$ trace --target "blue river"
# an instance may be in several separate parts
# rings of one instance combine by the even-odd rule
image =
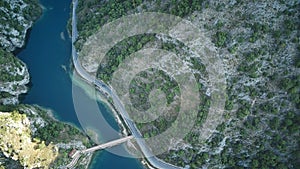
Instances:
[[[44,6],[43,14],[40,19],[36,22],[31,30],[25,48],[18,53],[18,57],[28,65],[31,78],[31,85],[29,92],[23,98],[22,103],[29,104],[36,104],[46,108],[51,109],[54,113],[55,117],[62,121],[71,123],[81,129],[81,126],[75,112],[72,95],[72,81],[70,77],[71,70],[71,40],[67,32],[66,27],[70,17],[71,7],[70,9],[71,0],[40,0],[40,3]],[[145,167],[136,159],[118,156],[105,150],[95,153],[92,163],[89,167],[91,169],[141,169]],[[117,123],[110,109],[104,104],[98,101],[99,110],[105,118],[106,121],[116,130],[120,131]],[[118,136],[103,132],[100,131],[100,133],[96,133],[101,136],[100,142],[104,142],[113,138],[117,138]],[[81,99],[88,101],[92,100],[81,87],[77,87],[77,92],[80,92]],[[115,147],[126,151],[123,146]]]

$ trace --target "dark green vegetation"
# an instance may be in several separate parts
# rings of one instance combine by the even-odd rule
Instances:
[[[4,83],[5,82],[19,81],[23,79],[24,79],[24,77],[16,73],[16,70],[21,70],[24,65],[20,60],[15,57],[9,52],[7,52],[0,48],[0,66],[1,64],[0,72],[1,76],[0,77],[0,82]]]
[[[46,143],[49,144],[50,142],[55,143],[67,143],[72,141],[73,140],[81,140],[85,146],[89,147],[90,146],[91,146],[90,142],[87,138],[86,140],[86,135],[80,130],[74,126],[64,123],[58,121],[54,119],[44,110],[37,107],[36,108],[39,112],[39,116],[40,116],[44,119],[47,124],[45,127],[38,128],[37,132],[33,135],[33,136],[42,140],[46,140]]]
[[[0,158],[0,163],[2,164],[6,164],[5,165],[6,168],[4,168],[4,166],[1,165],[0,168],[1,169],[12,168],[16,169],[20,169],[24,168],[20,163],[19,161],[11,160],[13,159],[4,158]],[[1,151],[0,153],[0,157],[3,157],[4,155]],[[2,166],[3,168],[1,168]]]
[[[26,65],[17,58],[11,53],[17,49],[23,47],[25,40],[25,36],[27,31],[30,27],[34,21],[38,19],[42,12],[42,10],[39,4],[38,0],[11,1],[5,1],[1,0],[0,3],[0,62],[0,104],[17,104],[19,95],[26,92],[27,90],[25,86],[29,81],[29,76],[27,70]]]
[[[30,20],[35,21],[41,16],[42,12],[42,8],[40,7],[39,0],[25,0],[23,1],[27,4],[31,4],[24,9],[24,15],[26,19]]]
[[[16,98],[22,93],[26,92],[26,88],[24,85],[29,82],[29,76],[25,64],[17,58],[11,53],[4,50],[0,48],[0,104],[13,104],[15,103],[14,98]]]
[[[71,148],[59,148],[58,156],[51,166],[45,165],[50,168],[66,168],[64,166],[70,162],[68,154],[72,148],[81,148],[85,146],[91,146],[92,143],[84,133],[74,126],[60,122],[51,117],[46,110],[40,108],[35,106],[24,105],[20,105],[16,102],[12,102],[9,98],[14,101],[20,93],[20,89],[24,94],[27,91],[25,86],[29,80],[23,77],[29,77],[27,70],[26,65],[13,55],[13,54],[20,52],[16,49],[23,47],[27,30],[32,26],[33,22],[37,20],[42,13],[42,9],[39,3],[39,0],[24,0],[20,1],[2,0],[0,2],[0,83],[0,112],[11,112],[17,110],[22,114],[26,114],[32,123],[30,127],[32,133],[18,133],[17,136],[31,136],[32,140],[26,140],[29,141],[42,143],[33,150],[44,148],[45,144],[40,140],[45,140],[46,145],[52,144],[62,143]],[[0,168],[25,168],[20,164],[25,162],[22,159],[17,161],[4,157],[4,153],[0,152]],[[26,151],[26,156],[37,157],[37,161],[31,162],[34,164],[40,164],[39,160],[45,161],[38,158],[39,156]],[[14,145],[10,145],[8,150],[17,153],[14,149]],[[52,159],[49,153],[45,152],[41,152],[46,154],[48,159]],[[6,105],[2,105],[2,99],[5,99],[10,100],[5,102]],[[19,149],[24,150],[27,146],[23,146]],[[84,166],[89,161],[79,164]],[[23,141],[17,139],[17,142],[23,143]],[[2,129],[1,133],[8,130]],[[1,134],[1,138],[6,137]],[[17,126],[15,130],[19,130]],[[84,144],[80,144],[81,141]]]
[[[36,106],[32,107],[28,105],[19,105],[14,107],[14,110],[18,110],[21,114],[22,113],[26,114],[29,119],[33,122],[33,127],[37,129],[36,132],[32,133],[32,138],[35,138],[37,140],[45,140],[46,145],[49,145],[50,143],[55,144],[62,143],[69,144],[73,142],[82,142],[85,147],[90,147],[94,144],[88,137],[88,136],[79,129],[72,125],[60,122],[53,118],[51,114],[45,110],[41,108]],[[68,156],[69,152],[75,147],[71,146],[73,148],[59,148],[59,155],[53,163],[51,167],[63,166],[69,163],[70,159]],[[39,117],[42,118],[46,125],[42,126],[38,124],[38,120],[34,120]],[[37,114],[30,113],[29,109],[34,110]]]
[[[179,110],[180,104],[180,99],[177,97],[180,97],[180,90],[178,85],[176,81],[168,76],[164,71],[155,69],[154,68],[141,72],[131,81],[130,88],[130,96],[131,102],[135,108],[139,111],[143,112],[151,108],[151,104],[149,100],[149,96],[151,91],[157,89],[161,91],[165,94],[167,106],[175,102],[172,106],[176,108],[171,111],[165,111],[160,117],[155,120],[150,122],[150,124],[138,123],[137,125],[140,130],[145,137],[151,137],[161,133],[170,127],[173,122],[175,121],[180,109]],[[144,117],[144,121],[150,121]],[[153,103],[156,104],[158,103]]]
[[[9,93],[4,91],[2,92],[0,92],[0,98],[7,98],[13,96]]]
[[[167,98],[167,103],[168,105],[172,103],[175,99],[175,95],[180,96],[180,90],[178,85],[176,81],[175,80],[170,78],[164,71],[151,68],[151,69],[141,72],[132,80],[129,89],[130,87],[130,98],[132,103],[134,107],[141,111],[148,110],[151,106],[147,96],[149,96],[150,92],[154,89],[159,89],[165,93]],[[148,81],[147,83],[144,81]]]
[[[77,9],[78,23],[77,27],[79,33],[79,37],[76,43],[76,48],[80,50],[84,41],[104,24],[114,20],[122,16],[135,13],[140,11],[155,12],[162,12],[171,14],[183,17],[190,14],[196,10],[201,10],[202,6],[202,0],[192,0],[194,1],[186,0],[173,0],[171,4],[169,1],[164,2],[160,0],[156,1],[131,0],[125,0],[106,1],[108,2],[95,0],[83,1],[79,0]]]
[[[129,40],[124,40],[118,43],[114,48],[110,49],[102,64],[99,67],[98,73],[97,77],[101,79],[105,82],[107,82],[111,81],[112,75],[122,61],[131,54],[141,49],[148,43],[155,40],[155,35],[151,34],[149,35],[141,35],[135,36],[132,38],[127,39]]]
[[[92,146],[93,143],[90,140],[84,133],[77,128],[71,125],[60,122],[51,117],[48,111],[36,106],[22,105],[16,105],[14,106],[5,106],[6,110],[0,107],[0,111],[9,111],[14,110],[11,114],[11,119],[15,121],[20,121],[23,117],[30,121],[30,125],[24,123],[24,126],[19,127],[27,133],[17,134],[20,139],[20,144],[18,141],[10,148],[13,149],[15,145],[17,147],[22,143],[21,140],[25,140],[30,144],[36,144],[38,145],[37,149],[32,150],[28,144],[28,148],[25,145],[21,147],[20,152],[23,148],[23,150],[33,151],[31,152],[27,152],[30,157],[29,159],[34,159],[36,154],[29,154],[38,149],[42,149],[51,145],[50,152],[54,146],[58,149],[58,152],[54,151],[55,156],[51,156],[45,152],[48,158],[53,160],[50,166],[46,165],[50,168],[56,168],[64,166],[70,163],[70,159],[67,154],[74,148],[82,149],[83,148]],[[23,168],[18,161],[11,160],[11,158],[6,158],[1,152],[0,155],[1,167],[10,168]],[[39,162],[33,161],[35,162],[27,163],[31,166],[36,166]],[[30,129],[24,130],[24,127],[26,125],[30,126]],[[84,165],[89,161],[85,159],[85,162],[81,164]],[[43,156],[42,155],[45,151],[41,151],[39,155]],[[20,153],[20,158],[23,157],[24,153]],[[26,140],[28,137],[32,139],[31,141]],[[2,133],[8,133],[5,129]],[[57,145],[58,143],[62,145],[61,147]],[[12,124],[11,120],[8,124]],[[21,161],[22,165],[25,163]],[[13,152],[14,150],[8,150]],[[18,136],[13,136],[15,138]],[[12,137],[11,135],[8,136]]]
[[[149,2],[145,1],[99,2],[95,1],[81,2],[78,10],[79,22],[79,39],[76,44],[79,50],[86,38],[91,35],[101,26],[110,21],[121,16],[143,11],[153,11],[169,13],[183,17],[193,15],[188,18],[207,34],[218,49],[219,55],[223,60],[226,67],[227,89],[228,96],[225,107],[224,122],[218,126],[214,134],[206,142],[198,142],[202,133],[197,132],[206,118],[210,103],[210,97],[204,94],[209,87],[203,84],[199,83],[202,102],[199,110],[197,123],[193,130],[184,139],[183,144],[188,146],[176,145],[174,149],[159,156],[166,161],[179,166],[184,166],[188,165],[192,168],[289,168],[297,168],[300,164],[300,151],[299,147],[300,139],[300,116],[299,111],[300,103],[299,92],[300,81],[299,68],[300,63],[299,52],[300,48],[299,41],[299,2],[293,0],[268,2],[248,1],[219,1],[215,0],[198,2],[194,1],[166,1]],[[151,47],[151,44],[161,44],[154,47],[178,52],[185,56],[189,56],[189,52],[180,50],[183,46],[178,42],[158,42],[155,35],[142,35],[128,38],[120,42],[107,53],[104,61],[98,71],[99,78],[109,83],[113,72],[118,69],[119,64],[131,54],[145,47]],[[163,74],[152,74],[148,72],[141,72],[130,85],[131,102],[139,109],[149,109],[149,92],[157,87],[153,81],[161,79],[160,88],[167,84],[170,90],[176,89],[176,83],[173,83],[171,78],[164,78]],[[168,121],[163,121],[158,124],[147,124],[150,129],[142,131],[146,137],[156,135],[169,125]],[[205,78],[205,68],[198,59],[193,58],[189,60],[193,69],[202,72],[193,74],[198,81]],[[166,90],[165,94],[170,101],[181,93]],[[143,124],[138,124],[139,128],[143,128]]]
[[[18,13],[23,12],[25,19],[34,21],[38,19],[42,12],[42,10],[39,5],[39,1],[37,0],[24,0],[25,3],[30,5],[26,6],[21,12],[21,7],[19,6],[14,7],[16,8],[11,9],[11,6],[8,1],[0,1],[0,7],[3,7],[7,9],[10,9],[15,13]],[[8,16],[4,13],[6,12],[1,12],[0,17],[2,20],[3,18]],[[5,22],[7,21],[1,20],[0,21],[2,21],[1,23]],[[10,23],[13,23],[13,21],[12,19]]]
[[[22,43],[25,39],[24,38],[26,31],[31,24],[33,22],[37,20],[42,13],[42,9],[39,4],[38,0],[25,0],[22,2],[17,2],[1,1],[0,4],[1,9],[0,10],[0,23],[1,27],[0,29],[1,33],[0,33],[3,38],[4,36],[4,39],[8,40],[10,44],[8,44],[5,41],[0,43],[0,47],[2,47],[10,51],[15,49],[15,47],[22,47]]]
[[[197,81],[202,102],[200,102],[197,123],[198,128],[205,119],[207,115],[209,106],[209,96],[205,95],[205,87],[200,81],[201,78],[207,74],[204,66],[199,58],[191,57],[191,53],[185,51],[183,48],[187,48],[184,44],[173,39],[164,41],[159,38],[159,35],[149,34],[144,34],[131,37],[120,42],[111,48],[99,66],[97,77],[110,84],[113,73],[124,60],[129,58],[131,54],[145,47],[155,46],[156,48],[174,52],[178,55],[183,56],[184,59],[192,64],[191,68],[198,72],[194,74]],[[166,100],[166,105],[172,107],[160,117],[155,120],[148,123],[137,123],[137,125],[143,135],[146,137],[154,136],[159,134],[169,128],[176,119],[180,109],[180,89],[175,79],[171,78],[166,72],[152,68],[138,73],[135,78],[131,82],[129,88],[131,102],[134,108],[142,112],[149,110],[151,106],[149,99],[150,92],[155,89],[159,89],[165,94]],[[165,37],[166,39],[171,37]],[[190,60],[186,59],[190,57]],[[143,120],[150,121],[145,119]]]

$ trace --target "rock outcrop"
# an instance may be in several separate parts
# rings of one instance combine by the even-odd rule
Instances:
[[[19,104],[19,95],[27,92],[27,87],[25,86],[29,83],[30,79],[27,67],[23,62],[14,56],[11,52],[15,50],[24,46],[27,30],[32,26],[34,21],[41,15],[41,8],[39,5],[38,0],[5,0],[0,2],[0,104],[6,105],[11,104]]]

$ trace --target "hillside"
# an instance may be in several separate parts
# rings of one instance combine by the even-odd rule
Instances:
[[[26,34],[33,24],[33,22],[37,20],[41,14],[42,10],[37,0],[25,0],[15,1],[5,0],[0,2],[0,70],[1,74],[0,81],[0,105],[15,104],[19,103],[19,95],[27,92],[27,88],[26,86],[29,82],[29,74],[26,65],[12,54],[15,50],[23,47],[26,39]]]
[[[80,0],[77,13],[79,37],[76,44],[82,64],[85,69],[113,87],[117,92],[119,88],[125,91],[120,97],[127,98],[125,106],[132,117],[143,120],[135,122],[145,138],[155,137],[168,129],[175,121],[179,111],[178,105],[187,100],[180,99],[183,94],[173,74],[164,69],[160,70],[147,67],[151,59],[145,59],[142,64],[133,59],[135,53],[146,48],[155,48],[175,52],[191,67],[184,69],[176,69],[179,73],[187,70],[192,73],[197,82],[200,100],[196,123],[191,131],[183,139],[170,142],[167,152],[159,155],[162,160],[182,167],[199,168],[297,168],[300,164],[299,130],[300,118],[299,110],[300,106],[299,94],[300,90],[299,25],[299,2],[295,0],[282,1],[270,0],[262,2],[254,1],[219,0],[181,1],[98,1],[94,0],[86,1]],[[123,16],[140,12],[161,12],[176,15],[189,21],[198,28],[213,46],[208,46],[209,42],[199,42],[210,49],[215,49],[217,58],[221,60],[226,82],[226,96],[225,106],[221,117],[209,114],[213,93],[216,89],[207,75],[210,68],[204,66],[203,56],[195,57],[190,49],[181,42],[168,36],[160,34],[144,34],[127,37],[111,48],[100,60],[92,57],[97,55],[96,51],[101,51],[95,42],[100,42],[103,36],[97,33],[100,28],[107,23]],[[203,141],[206,125],[214,123],[212,117],[223,118],[221,122],[208,138]],[[174,64],[174,60],[164,60],[165,64],[159,68]],[[159,118],[152,120],[157,114],[148,115],[149,111],[159,111]],[[167,109],[162,113],[161,104],[166,105]],[[115,81],[114,75],[121,77]],[[144,71],[134,72],[140,68]],[[131,23],[133,28],[136,23]]]
[[[1,33],[0,40],[0,47],[9,51],[14,51],[16,48],[20,48],[24,46],[27,31],[32,25],[34,21],[38,19],[42,12],[42,10],[37,0],[24,0],[14,1],[8,0],[4,0],[0,2],[0,35]]]
[[[36,106],[23,105],[19,105],[13,108],[12,107],[13,112],[0,112],[0,125],[1,123],[0,138],[0,166],[7,168],[63,168],[72,161],[68,155],[69,153],[73,149],[81,150],[91,146],[92,143],[87,136],[78,129],[71,125],[60,122],[56,120],[52,117],[51,112],[40,108]],[[86,168],[90,162],[92,154],[88,154],[80,160],[77,167]]]
[[[0,148],[3,153],[5,157],[20,161],[21,165],[27,168],[34,168],[38,167],[47,168],[54,161],[58,154],[58,149],[52,143],[46,146],[44,141],[34,140],[34,142],[30,136],[31,134],[29,119],[24,115],[20,114],[17,112],[10,113],[0,113],[1,134],[1,146]]]
[[[19,96],[27,92],[30,80],[30,76],[26,65],[19,59],[15,55],[20,49],[24,47],[29,29],[33,26],[34,22],[42,15],[42,8],[37,0],[1,0],[0,3],[0,169],[21,168],[66,168],[66,165],[70,163],[71,159],[68,155],[74,149],[80,150],[89,147],[93,144],[87,136],[79,129],[72,125],[60,122],[54,118],[52,112],[36,105],[19,105]],[[92,154],[87,154],[80,159],[77,168],[86,168],[89,164],[91,160]]]

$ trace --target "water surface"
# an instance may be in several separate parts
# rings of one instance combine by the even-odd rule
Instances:
[[[66,28],[68,20],[70,17],[70,8],[71,0],[62,0],[58,1],[54,0],[42,0],[39,2],[45,7],[43,16],[36,22],[31,31],[25,48],[17,56],[27,64],[31,78],[32,85],[30,90],[22,102],[28,104],[36,104],[49,109],[53,110],[55,116],[60,120],[71,123],[80,128],[80,124],[74,109],[72,94],[72,81],[70,77],[71,49],[71,40],[68,35]],[[143,167],[139,161],[135,159],[122,157],[112,154],[107,151],[98,151],[94,157],[92,165],[89,167],[92,169],[142,169]],[[118,131],[120,130],[110,110],[103,103],[98,102],[100,112],[101,112],[107,122],[112,125],[112,127]],[[101,141],[104,142],[113,138],[118,138],[119,135],[106,132],[100,130]],[[87,102],[91,101],[91,99],[82,88],[77,87],[80,97]],[[125,151],[124,146],[118,146],[112,149],[120,149],[120,151]]]

